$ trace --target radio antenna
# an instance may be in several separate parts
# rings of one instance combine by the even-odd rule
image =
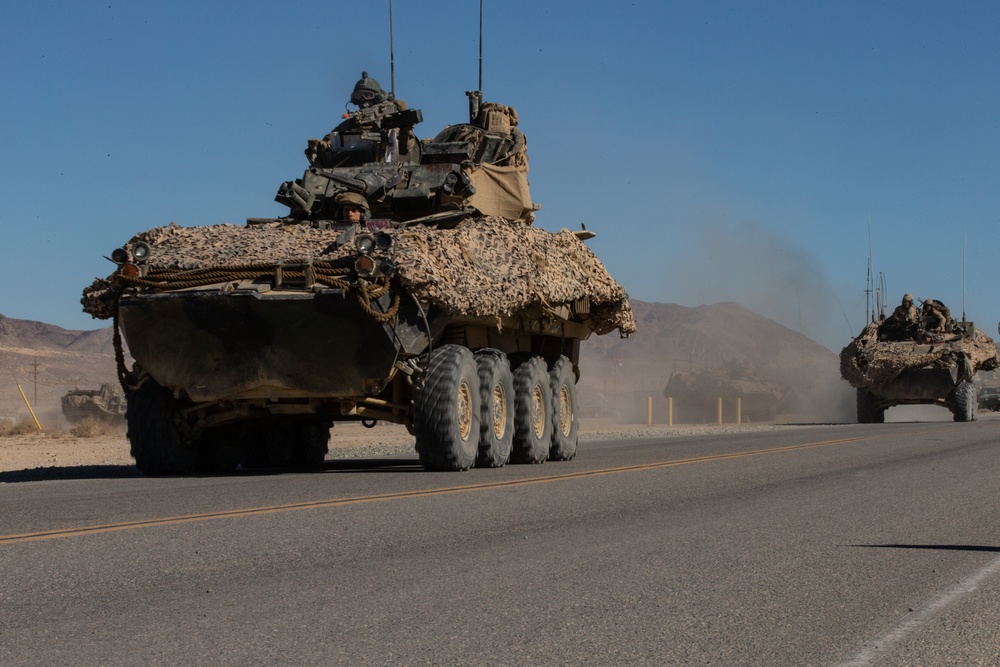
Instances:
[[[390,38],[390,69],[391,73],[390,86],[393,99],[395,99],[394,88],[394,51],[393,28],[393,5],[392,0],[389,0],[389,16]]]
[[[483,86],[483,0],[480,0],[479,7],[479,15],[480,13],[479,22],[479,79],[478,90],[481,97]]]
[[[874,286],[875,276],[873,270],[870,210],[868,212],[868,241],[869,251],[868,266],[866,282],[866,311],[869,311],[872,323],[875,321],[875,312],[872,301],[875,294],[875,284]]]
[[[962,321],[966,322],[966,223],[963,221],[963,250],[962,273]]]

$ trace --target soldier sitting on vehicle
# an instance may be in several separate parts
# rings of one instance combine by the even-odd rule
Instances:
[[[927,332],[936,333],[940,333],[945,332],[949,323],[949,316],[941,309],[945,306],[938,301],[931,299],[923,301],[922,312],[922,319],[923,327]]]
[[[912,294],[906,293],[903,297],[900,305],[895,308],[893,312],[879,327],[879,337],[883,340],[905,340],[913,338],[920,323],[920,314],[918,310],[913,304],[914,298]]]

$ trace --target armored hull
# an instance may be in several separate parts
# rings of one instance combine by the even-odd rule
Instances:
[[[136,364],[128,369],[118,343],[119,374],[128,396],[129,439],[139,468],[151,473],[230,469],[237,464],[322,463],[331,424],[343,420],[386,420],[406,425],[414,435],[417,453],[425,468],[450,469],[571,459],[576,451],[578,421],[576,391],[580,340],[617,330],[625,337],[636,329],[626,293],[584,244],[589,232],[547,232],[531,225],[538,207],[528,197],[523,137],[509,125],[513,109],[475,102],[470,125],[452,126],[432,141],[409,145],[406,158],[365,162],[386,154],[383,144],[400,148],[399,127],[420,117],[393,105],[360,114],[322,140],[310,140],[310,166],[301,180],[283,183],[276,198],[291,209],[287,218],[249,220],[246,226],[158,227],[136,235],[115,252],[118,271],[84,290],[84,309],[97,317],[113,317]],[[340,215],[336,202],[360,201],[367,215],[353,222]],[[357,152],[361,138],[376,145]]]

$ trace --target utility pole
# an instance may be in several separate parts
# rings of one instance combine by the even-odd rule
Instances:
[[[37,382],[38,374],[38,367],[39,365],[37,361],[32,361],[33,371],[34,397],[34,405],[37,406],[38,404],[38,397],[37,393],[38,381]]]

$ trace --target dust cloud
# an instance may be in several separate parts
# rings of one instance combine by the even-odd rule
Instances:
[[[731,301],[804,335],[838,353],[864,325],[864,293],[860,292],[860,303],[842,304],[833,285],[823,273],[817,255],[805,248],[797,245],[761,222],[748,222],[738,225],[711,223],[701,225],[693,244],[688,244],[669,261],[664,272],[664,299],[674,303],[693,306]],[[848,312],[857,311],[853,316],[856,322],[849,321]]]
[[[753,221],[739,224],[711,222],[700,225],[697,236],[668,261],[663,272],[663,300],[693,307],[724,302],[733,302],[805,336],[837,354],[864,325],[864,292],[859,290],[855,303],[844,304],[837,294],[849,294],[850,288],[837,289],[824,273],[817,254],[780,234],[763,222]],[[856,420],[855,391],[840,376],[836,362],[818,376],[814,370],[806,379],[786,384],[802,409],[780,417],[793,421],[852,422]],[[760,347],[766,347],[770,341],[759,341]],[[849,313],[853,313],[854,322],[850,322]]]

